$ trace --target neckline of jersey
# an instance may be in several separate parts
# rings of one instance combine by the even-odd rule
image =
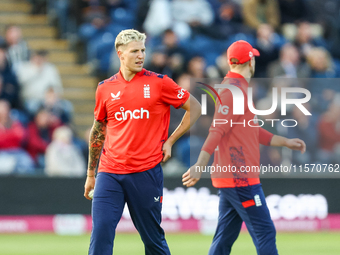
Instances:
[[[240,83],[244,85],[247,87],[249,86],[249,84],[247,80],[240,74],[234,72],[228,71],[228,72],[225,77],[226,78],[238,79],[242,82]]]
[[[119,70],[119,72],[117,74],[117,78],[121,81],[126,83],[130,83],[137,77],[139,77],[143,75],[145,71],[144,67],[142,70],[142,71],[136,73],[133,78],[129,81],[125,80],[122,74],[121,75],[121,70]]]

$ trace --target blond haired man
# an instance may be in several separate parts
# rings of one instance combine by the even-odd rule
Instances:
[[[145,34],[130,29],[121,31],[116,38],[115,46],[120,62],[120,71],[108,79],[99,83],[96,93],[96,104],[94,112],[95,119],[91,132],[89,146],[89,162],[84,196],[89,199],[89,191],[94,188],[94,195],[92,203],[92,210],[93,226],[90,245],[89,254],[94,255],[108,255],[112,253],[116,227],[121,217],[126,202],[133,222],[140,235],[145,247],[145,255],[170,254],[164,235],[164,230],[160,227],[163,189],[163,173],[159,162],[165,162],[170,158],[172,145],[181,137],[200,116],[200,104],[187,91],[180,87],[171,79],[166,76],[148,71],[143,68],[145,56]],[[186,112],[178,128],[168,138],[168,131],[171,105],[177,108],[184,108]],[[95,170],[101,154],[97,176],[95,179]]]

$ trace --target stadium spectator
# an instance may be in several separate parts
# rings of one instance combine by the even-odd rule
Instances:
[[[27,133],[27,137],[25,143],[25,147],[31,156],[35,161],[37,167],[43,170],[44,166],[44,156],[46,149],[48,145],[52,140],[52,135],[54,131],[57,127],[61,125],[60,120],[54,116],[47,110],[43,108],[40,108],[32,121],[28,124]]]
[[[317,153],[319,161],[323,163],[333,163],[338,162],[338,158],[335,158],[335,151],[340,145],[340,128],[339,130],[340,124],[340,94],[337,94],[333,102],[330,106],[327,112],[322,115],[318,124],[319,138],[319,147],[320,149],[318,153]]]
[[[272,26],[264,23],[258,26],[257,32],[257,36],[255,46],[259,51],[260,55],[257,60],[256,73],[256,77],[267,77],[267,69],[270,62],[274,61],[278,58],[279,54],[279,50],[281,41],[278,35],[274,31]]]
[[[169,0],[152,0],[154,1],[149,1],[150,3],[149,9],[145,15],[145,20],[143,26],[143,27],[147,34],[151,36],[159,36],[166,30],[170,28],[171,28],[172,24],[171,7],[170,2]]]
[[[293,45],[287,42],[280,50],[280,58],[276,61],[270,64],[268,67],[267,75],[271,78],[277,77],[298,78],[308,78],[310,75],[310,70],[309,66],[301,62],[301,58],[298,49]]]
[[[301,139],[305,141],[306,145],[306,152],[303,154],[294,152],[293,150],[292,161],[293,164],[307,164],[315,161],[313,160],[315,159],[318,142],[317,121],[317,117],[313,116],[306,116],[299,108],[295,107],[292,110],[292,119],[296,120],[298,124],[296,127],[287,129],[287,137],[292,138],[296,137]],[[307,103],[303,105],[308,111],[312,112],[311,105]]]
[[[73,111],[73,106],[71,102],[67,100],[63,99],[61,99],[59,95],[55,91],[52,87],[49,87],[46,92],[45,95],[44,101],[36,104],[31,104],[30,107],[31,113],[36,113],[38,110],[42,108],[49,112],[54,118],[58,119],[58,121],[64,123],[62,124],[67,124],[71,122]]]
[[[11,104],[11,108],[19,108],[21,105],[19,97],[19,92],[20,90],[17,78],[6,58],[6,51],[4,47],[0,46],[0,99],[4,99],[6,100]]]
[[[181,38],[189,38],[192,34],[192,28],[206,27],[212,24],[214,20],[214,13],[212,8],[209,2],[205,0],[189,0],[187,1],[175,0],[171,2],[173,22],[174,22],[173,28],[177,35]]]
[[[0,100],[0,111],[1,137],[0,135],[1,141],[0,143],[1,149],[5,149],[20,148],[22,142],[24,137],[25,131],[23,126],[18,122],[13,120],[10,115],[10,105],[8,101],[2,100]]]
[[[11,25],[6,28],[5,34],[5,38],[7,47],[7,58],[14,71],[16,72],[19,64],[29,60],[30,53],[29,50],[27,43],[23,40],[22,36],[22,32],[20,27],[13,25]]]
[[[28,0],[30,1],[32,6],[31,13],[33,15],[40,14],[44,14],[46,13],[47,5],[47,1],[49,0]]]
[[[47,6],[47,10],[49,18],[51,23],[56,25],[57,29],[57,33],[56,37],[59,38],[69,38],[71,39],[70,35],[71,33],[75,34],[76,32],[76,17],[74,16],[78,15],[74,12],[71,14],[76,14],[74,15],[69,15],[71,12],[72,8],[73,7],[72,2],[81,2],[79,1],[57,0],[53,0],[55,1],[49,1]]]
[[[221,3],[211,2],[211,4],[215,4],[215,20],[210,26],[206,27],[200,27],[199,33],[200,32],[209,36],[212,38],[220,39],[224,40],[228,39],[232,35],[238,33],[249,33],[252,31],[248,27],[243,25],[243,19],[241,11],[241,7],[239,3],[237,3],[233,0],[226,0]]]
[[[310,50],[314,47],[319,47],[321,46],[326,48],[328,46],[327,45],[323,38],[320,36],[313,35],[313,29],[310,23],[305,21],[299,24],[294,42],[295,46],[297,46],[298,49],[304,62],[308,55]]]
[[[247,0],[243,2],[243,15],[245,24],[250,27],[257,30],[261,23],[265,23],[270,24],[276,31],[279,27],[280,23],[280,12],[278,2],[277,0]]]
[[[53,140],[48,146],[46,150],[45,160],[46,163],[45,172],[47,176],[53,176],[76,177],[80,177],[85,175],[86,170],[85,161],[77,147],[73,144],[72,139],[72,131],[69,127],[65,126],[61,126],[53,131]]]
[[[30,61],[23,64],[19,66],[17,74],[18,74],[18,78],[21,88],[21,96],[24,102],[25,106],[30,112],[34,112],[34,109],[36,109],[36,105],[42,103],[45,98],[45,94],[48,89],[52,87],[59,96],[63,94],[63,89],[61,79],[59,73],[57,69],[53,64],[48,62],[47,57],[48,53],[44,50],[40,50],[33,54]]]
[[[276,147],[268,146],[264,146],[260,145],[260,160],[261,164],[265,165],[278,166],[281,164],[283,158],[281,154],[281,149],[280,149]],[[282,133],[280,129],[280,125],[276,122],[275,121],[273,125],[270,121],[265,121],[265,119],[279,119],[280,117],[278,109],[271,114],[264,116],[260,116],[258,117],[264,121],[264,125],[261,127],[276,135],[282,135]],[[265,110],[270,109],[270,108],[272,104],[272,97],[271,90],[268,90],[268,94],[263,98],[257,101],[256,104],[256,109],[261,110]],[[275,82],[275,87],[277,84],[277,82]]]
[[[308,11],[307,5],[306,1],[302,0],[278,0],[280,13],[281,20],[281,24],[291,23],[295,23],[307,19]]]
[[[170,76],[174,79],[178,79],[177,78],[183,71],[185,62],[188,58],[188,54],[182,46],[180,45],[179,40],[177,36],[173,30],[169,29],[164,32],[162,39],[162,44],[165,48],[165,53],[167,54],[168,58],[167,65],[171,71],[172,76]]]
[[[88,60],[92,60],[96,57],[96,53],[94,47],[96,40],[98,40],[107,33],[109,32],[108,29],[108,20],[104,13],[100,12],[99,13],[95,13],[86,18],[86,23],[82,24],[79,28],[79,36],[81,41],[87,44],[87,56]]]
[[[206,64],[204,58],[200,56],[196,56],[192,58],[191,58],[189,62],[188,63],[188,72],[192,77],[193,78],[205,78],[207,77],[205,72]]]
[[[179,41],[178,37],[175,32],[171,29],[167,29],[164,33],[162,39],[162,45],[166,46],[165,47],[166,54],[169,56],[171,56],[174,54],[180,54],[184,55],[185,54],[185,50],[179,45]]]
[[[327,50],[321,47],[315,47],[317,48],[312,48],[309,52],[307,56],[307,62],[309,63],[311,70],[311,77],[314,78],[333,78],[337,77],[337,72],[336,67],[334,64],[331,56]]]
[[[311,103],[313,107],[314,112],[319,114],[324,112],[328,110],[334,98],[335,93],[340,91],[337,80],[331,79],[325,82],[325,78],[334,78],[338,77],[338,71],[328,51],[321,47],[317,47],[310,50],[307,60],[310,66],[311,70],[311,78],[319,78],[317,79],[312,79],[308,82],[307,87],[312,94]]]
[[[216,60],[215,67],[218,73],[219,77],[224,77],[225,73],[226,73],[230,70],[229,68],[228,61],[226,55],[227,54],[226,51],[216,58]]]
[[[150,8],[144,23],[144,28],[147,33],[153,36],[159,36],[166,30],[171,28],[177,35],[181,39],[188,39],[192,34],[192,28],[197,28],[211,25],[214,20],[214,12],[209,2],[205,0],[190,0],[186,1],[176,0],[172,1],[166,0],[155,0],[151,2]]]
[[[13,173],[18,174],[34,174],[34,165],[33,161],[27,152],[24,151],[21,146],[24,139],[25,134],[25,130],[21,123],[11,118],[10,113],[10,103],[4,100],[0,100],[0,163],[0,174],[9,174]]]
[[[153,50],[153,52],[151,56],[151,61],[146,67],[148,70],[159,73],[163,73],[167,75],[171,76],[171,72],[167,66],[167,62],[168,60],[167,56],[165,52],[165,48],[161,46],[159,46]]]

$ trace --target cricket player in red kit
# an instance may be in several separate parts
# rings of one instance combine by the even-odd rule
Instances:
[[[145,34],[132,29],[121,31],[116,38],[115,46],[120,62],[120,71],[108,79],[99,83],[96,92],[96,103],[94,113],[95,120],[91,132],[89,146],[89,162],[84,196],[88,199],[90,190],[95,189],[92,204],[92,218],[93,226],[89,251],[90,255],[112,255],[116,227],[122,215],[125,204],[127,204],[132,220],[141,237],[145,247],[145,255],[169,255],[170,251],[166,242],[163,230],[160,225],[163,193],[163,174],[160,162],[165,162],[170,158],[172,145],[183,135],[198,118],[201,112],[200,105],[196,99],[167,76],[148,71],[143,68],[145,53]],[[168,138],[168,132],[171,105],[177,108],[184,108],[186,112],[178,128]],[[101,154],[97,176],[95,179],[95,170]]]
[[[219,189],[220,199],[218,225],[208,255],[225,255],[230,254],[232,246],[239,234],[244,221],[255,245],[259,255],[277,255],[276,240],[276,232],[267,207],[259,178],[259,171],[249,172],[245,171],[246,167],[260,166],[260,159],[259,144],[274,146],[284,146],[294,150],[300,150],[303,154],[305,150],[305,143],[299,139],[289,139],[272,134],[259,126],[257,118],[248,108],[247,90],[249,81],[255,71],[255,56],[259,56],[259,52],[245,41],[237,41],[228,48],[227,55],[231,71],[226,76],[222,83],[235,86],[242,90],[245,99],[243,115],[233,115],[233,96],[230,90],[226,88],[219,89],[220,103],[219,99],[215,109],[214,119],[224,120],[224,124],[220,125],[213,122],[196,164],[189,169],[183,176],[183,184],[189,187],[195,185],[200,178],[200,172],[196,169],[201,169],[207,165],[212,153],[215,152],[213,166],[227,167],[228,171],[215,172],[211,174],[213,186]],[[228,111],[220,111],[224,107],[228,105]]]

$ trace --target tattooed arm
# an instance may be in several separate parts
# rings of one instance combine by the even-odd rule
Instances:
[[[103,121],[104,122],[99,122],[95,120],[91,130],[90,136],[89,147],[89,158],[87,174],[87,178],[85,184],[85,190],[84,194],[85,198],[91,200],[89,196],[88,195],[90,191],[90,190],[94,189],[95,183],[95,170],[104,144],[106,133],[106,126],[107,122]]]

